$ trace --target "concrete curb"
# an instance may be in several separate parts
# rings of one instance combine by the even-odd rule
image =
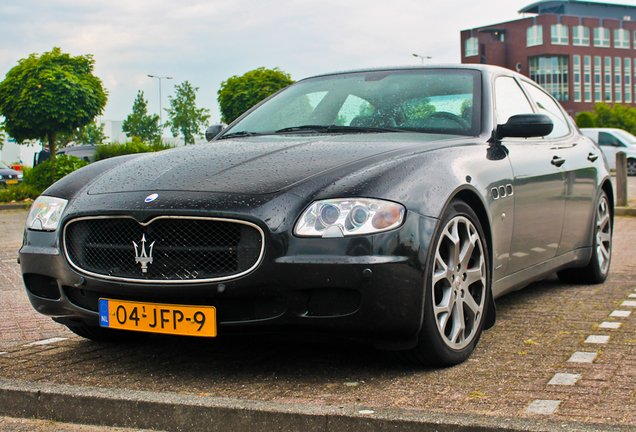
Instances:
[[[290,404],[222,398],[141,391],[101,389],[92,387],[0,380],[0,415],[21,418],[32,418],[90,425],[137,428],[170,431],[218,431],[239,430],[248,432],[255,431],[357,431],[380,432],[395,430],[407,432],[511,432],[515,431],[542,432],[570,431],[591,432],[625,432],[632,429],[627,426],[616,426],[558,422],[532,418],[509,418],[479,415],[447,414],[419,411],[380,409],[365,410],[361,407],[323,407],[314,405]]]
[[[636,216],[636,208],[634,207],[615,207],[615,215],[618,216]]]
[[[21,202],[19,203],[14,203],[0,204],[0,211],[7,210],[25,209],[29,209],[32,203],[33,202]]]

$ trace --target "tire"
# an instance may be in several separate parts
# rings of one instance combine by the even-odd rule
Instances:
[[[581,268],[566,269],[557,273],[560,280],[566,283],[574,283],[597,284],[604,282],[607,278],[610,269],[612,245],[612,233],[613,227],[609,200],[606,193],[603,190],[595,208],[595,222],[592,228],[593,245],[592,256],[589,262],[585,267]]]
[[[112,329],[95,326],[91,326],[84,323],[77,325],[67,325],[68,329],[79,336],[98,342],[119,343],[127,343],[141,340],[147,337],[146,334],[139,332],[119,330]]]
[[[632,158],[631,158],[627,160],[627,175],[630,176],[636,176],[636,159]]]
[[[475,212],[463,201],[453,199],[443,216],[432,244],[433,248],[428,258],[423,325],[419,335],[418,343],[413,349],[402,352],[401,357],[418,364],[432,366],[452,366],[463,362],[471,355],[479,340],[483,329],[491,292],[491,274],[487,241]]]

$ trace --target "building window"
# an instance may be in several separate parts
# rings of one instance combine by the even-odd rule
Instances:
[[[614,47],[619,48],[628,49],[630,46],[629,31],[624,29],[614,29]]]
[[[580,55],[573,55],[573,78],[574,98],[574,102],[581,102],[581,74]]]
[[[602,91],[602,70],[601,57],[597,55],[594,59],[594,102],[603,102]]]
[[[554,45],[569,45],[568,32],[568,25],[557,24],[551,26],[551,43]]]
[[[530,58],[529,66],[530,72],[530,78],[542,86],[548,92],[554,96],[557,100],[564,101],[569,101],[568,88],[568,56],[549,56],[547,57],[538,57]]]
[[[527,28],[527,46],[535,46],[543,44],[543,36],[542,25],[535,25]]]
[[[589,27],[579,26],[572,26],[572,35],[573,45],[582,46],[590,46]]]
[[[611,78],[612,74],[611,67],[611,57],[605,57],[604,60],[604,102],[612,102],[612,85]]]
[[[625,103],[632,103],[632,96],[631,75],[632,75],[631,68],[631,58],[624,58],[624,99]]]
[[[591,69],[591,56],[584,56],[584,101],[587,102],[592,102]]]
[[[622,62],[620,57],[616,57],[614,60],[614,102],[622,102],[622,83],[621,85],[622,68],[621,64]]]
[[[594,28],[594,47],[610,47],[610,33],[609,29],[601,27],[597,27],[599,28]]]
[[[478,40],[476,37],[473,37],[466,39],[465,54],[466,57],[478,55],[479,47]]]

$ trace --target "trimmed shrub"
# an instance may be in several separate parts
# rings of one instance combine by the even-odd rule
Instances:
[[[56,181],[89,163],[74,156],[61,155],[56,157],[55,161],[50,159],[31,169],[24,170],[24,175],[23,184],[30,186],[42,192]]]
[[[41,191],[33,186],[28,185],[21,183],[17,185],[11,185],[6,188],[0,188],[0,203],[18,202],[28,200],[33,200],[40,195]]]
[[[106,144],[97,146],[94,158],[95,161],[102,160],[117,156],[140,153],[155,152],[172,148],[173,146],[160,140],[149,144],[144,143],[140,138],[133,137],[132,141],[121,143],[116,142],[111,144]]]
[[[579,128],[592,128],[596,127],[596,122],[594,114],[590,112],[584,111],[577,114],[576,119],[576,123]]]

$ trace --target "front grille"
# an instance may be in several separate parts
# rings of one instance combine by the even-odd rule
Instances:
[[[67,224],[64,231],[64,243],[66,256],[71,264],[81,272],[116,280],[131,280],[141,282],[196,282],[221,280],[250,272],[258,263],[263,253],[263,233],[256,225],[239,221],[210,218],[158,217],[143,225],[130,217],[77,218]]]

